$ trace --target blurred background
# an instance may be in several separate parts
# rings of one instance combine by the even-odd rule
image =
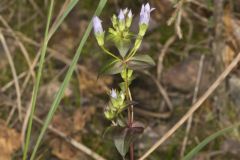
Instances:
[[[134,101],[139,102],[135,106],[135,119],[143,123],[146,131],[137,139],[135,146],[135,154],[138,158],[172,127],[188,110],[191,106],[209,87],[231,62],[240,50],[240,0],[136,0],[132,1],[122,0],[109,0],[100,17],[106,32],[111,23],[110,17],[122,8],[132,9],[134,16],[132,31],[137,33],[139,14],[142,4],[148,2],[156,9],[152,12],[149,29],[138,52],[151,55],[157,64],[146,72],[136,72],[136,77],[131,86],[132,93]],[[0,130],[0,160],[21,159],[22,155],[22,141],[26,128],[25,115],[30,104],[36,71],[40,48],[42,44],[47,18],[47,12],[50,4],[50,0],[0,0]],[[118,76],[102,76],[97,80],[99,69],[108,58],[97,45],[94,35],[91,33],[84,48],[73,76],[49,129],[37,153],[37,160],[89,160],[93,158],[87,155],[85,150],[73,145],[75,141],[105,158],[111,160],[122,159],[115,149],[111,139],[102,137],[104,130],[111,123],[104,118],[103,111],[108,99],[107,94],[112,87],[116,87],[121,80]],[[146,159],[153,160],[178,160],[206,137],[219,130],[239,121],[240,109],[240,71],[238,66],[226,79],[193,116],[190,121],[185,124],[169,139]],[[31,152],[42,124],[48,112],[55,95],[65,75],[77,47],[98,4],[97,0],[81,0],[69,15],[51,40],[49,45],[38,98],[30,147]],[[240,135],[238,129],[212,142],[197,155],[194,160],[240,160]],[[53,20],[57,18],[59,12],[66,2],[62,0],[56,0],[54,9]],[[17,108],[19,104],[22,108],[21,116]],[[107,45],[109,49],[114,49],[112,45]]]

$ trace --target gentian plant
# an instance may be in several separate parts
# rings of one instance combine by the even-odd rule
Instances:
[[[94,33],[99,46],[104,52],[110,56],[110,61],[105,64],[100,71],[100,74],[113,74],[111,75],[119,74],[123,80],[123,82],[119,84],[119,89],[112,89],[109,94],[109,101],[104,111],[105,118],[111,121],[112,125],[106,129],[105,133],[111,133],[113,136],[114,143],[118,151],[124,159],[129,150],[130,159],[133,160],[134,156],[133,142],[136,137],[143,132],[143,127],[138,122],[134,122],[134,116],[133,107],[135,103],[133,102],[130,89],[129,87],[133,80],[134,70],[141,70],[155,65],[154,61],[149,55],[145,54],[136,54],[142,42],[142,40],[149,26],[150,14],[153,10],[148,3],[142,6],[140,14],[139,26],[139,30],[137,34],[131,33],[130,28],[132,23],[133,17],[132,11],[127,8],[119,12],[118,16],[113,15],[111,19],[112,23],[112,27],[108,28],[108,33],[107,37],[106,34],[102,27],[102,22],[99,17],[95,16],[93,19],[93,23]],[[113,43],[116,47],[119,53],[113,53],[105,47],[105,41]],[[124,117],[127,112],[127,118]]]

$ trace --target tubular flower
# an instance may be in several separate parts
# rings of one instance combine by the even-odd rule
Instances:
[[[94,16],[93,21],[93,25],[94,33],[98,43],[100,46],[104,45],[104,32],[102,27],[101,20],[96,16]]]
[[[145,34],[149,24],[150,18],[150,14],[154,9],[155,8],[151,8],[148,2],[145,6],[143,3],[140,14],[139,26],[140,28],[139,30],[139,34],[140,36],[144,36],[144,34]]]
[[[101,23],[101,19],[100,21],[99,17],[95,16],[93,19],[93,23],[94,33],[97,34],[102,34],[103,32],[102,24]]]
[[[119,27],[120,31],[123,31],[125,28],[125,18],[124,11],[122,10],[120,10],[118,17],[119,23]]]
[[[116,100],[117,96],[116,90],[112,89],[110,93],[111,98],[115,98]]]
[[[131,25],[133,17],[132,11],[130,9],[127,14],[126,25],[126,26],[128,29]]]
[[[143,24],[148,25],[149,23],[150,18],[150,14],[154,9],[155,8],[150,8],[150,6],[148,2],[146,5],[142,5],[141,11],[140,14],[140,19],[139,23],[140,25]]]

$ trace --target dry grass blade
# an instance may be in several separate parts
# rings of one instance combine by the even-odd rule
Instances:
[[[163,98],[165,101],[170,111],[172,111],[173,107],[173,105],[167,93],[167,92],[157,79],[152,75],[148,72],[141,72],[143,73],[151,78],[156,85],[160,94],[164,97]]]
[[[51,126],[48,126],[48,129],[55,134],[60,137],[64,139],[73,146],[86,154],[92,158],[96,160],[104,160],[106,159],[96,153],[94,151],[82,144],[73,139],[74,138],[69,137],[62,132]],[[43,121],[38,118],[39,117],[34,116],[34,120],[36,121],[42,125],[43,125]]]
[[[2,44],[8,60],[10,65],[14,80],[16,90],[17,98],[17,103],[19,115],[19,119],[21,120],[22,119],[21,112],[22,105],[21,98],[21,93],[19,84],[17,75],[13,60],[11,56],[11,54],[8,47],[5,39],[1,31],[0,32],[0,39]]]
[[[199,68],[197,78],[196,84],[194,90],[192,102],[193,105],[196,102],[198,95],[199,88],[202,76],[203,70],[203,66],[205,57],[206,56],[202,55],[199,63]],[[188,140],[189,133],[191,129],[193,117],[193,114],[188,120],[186,130],[185,136],[182,144],[182,148],[180,154],[181,157],[183,157],[185,152]]]
[[[199,98],[196,102],[189,110],[174,126],[161,138],[141,157],[140,156],[139,160],[143,160],[145,159],[156,149],[164,142],[183,124],[188,120],[188,118],[192,116],[192,115],[202,104],[217,88],[229,74],[232,70],[236,67],[240,60],[240,54],[239,52],[237,56],[232,62],[222,73],[216,80],[209,88],[204,94],[204,95]]]
[[[16,41],[26,60],[29,67],[30,72],[33,78],[34,80],[35,78],[35,73],[33,69],[31,67],[31,61],[28,53],[27,50],[19,39],[16,35],[14,31],[8,24],[6,20],[0,15],[0,20],[2,23],[9,31],[12,36]]]
[[[158,59],[157,72],[157,80],[160,81],[162,72],[163,70],[163,61],[165,56],[167,52],[167,51],[171,45],[172,44],[173,44],[176,39],[176,35],[175,35],[173,36],[172,36],[167,40],[162,49],[160,54],[159,55]]]

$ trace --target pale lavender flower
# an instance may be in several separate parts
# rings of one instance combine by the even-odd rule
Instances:
[[[102,23],[101,25],[101,20],[96,16],[95,15],[93,19],[93,23],[94,33],[97,34],[102,34],[103,32]]]
[[[155,8],[151,8],[148,2],[145,6],[145,11],[149,13],[150,15],[150,11],[151,13],[154,9],[155,11]]]
[[[145,11],[144,14],[140,15],[140,20],[139,24],[142,25],[140,24],[144,24],[148,25],[149,23],[150,17]]]
[[[129,16],[127,17],[131,19],[133,16],[132,11],[130,9],[127,16]]]
[[[110,95],[112,98],[117,98],[117,94],[116,90],[112,89]]]
[[[118,17],[119,21],[124,21],[125,17],[123,10],[120,10]]]
[[[148,2],[145,6],[143,3],[140,14],[140,19],[139,24],[142,25],[140,24],[144,24],[148,25],[149,23],[150,18],[150,14],[154,9],[155,8],[151,8],[149,4]]]

